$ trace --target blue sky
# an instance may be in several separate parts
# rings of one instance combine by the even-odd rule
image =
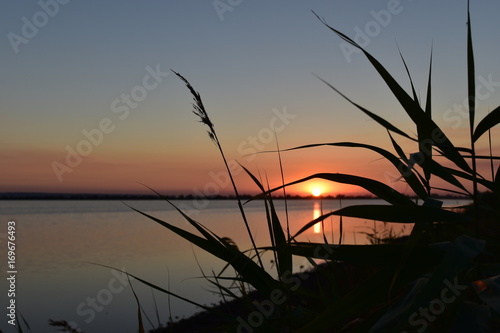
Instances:
[[[109,1],[43,0],[10,2],[2,5],[0,27],[3,37],[0,43],[2,88],[0,92],[0,154],[2,158],[0,185],[4,191],[95,192],[143,191],[139,181],[165,191],[188,192],[213,180],[213,175],[223,170],[215,148],[191,111],[191,97],[182,82],[172,74],[166,75],[170,68],[182,73],[201,94],[229,158],[240,161],[253,171],[265,172],[278,183],[276,155],[266,154],[253,158],[244,157],[241,151],[274,149],[275,143],[267,137],[269,125],[286,119],[278,136],[282,148],[317,142],[355,141],[388,146],[388,138],[384,131],[315,78],[313,72],[327,80],[357,102],[412,133],[414,127],[364,57],[342,49],[341,40],[318,21],[310,11],[314,10],[330,24],[354,38],[365,38],[366,48],[408,89],[408,81],[398,53],[396,42],[404,55],[422,100],[425,96],[430,49],[433,44],[433,91],[434,120],[465,146],[466,122],[452,106],[462,104],[466,94],[466,1],[274,1]],[[500,10],[499,1],[472,1],[471,10],[477,77],[491,83],[484,90],[486,98],[479,103],[479,117],[499,105],[500,60],[500,26],[496,17]],[[290,179],[321,171],[353,173],[381,179],[387,166],[376,157],[362,152],[333,149],[284,153],[285,170]],[[89,152],[69,165],[67,161],[68,150],[77,150]],[[90,147],[80,143],[89,139],[81,132],[94,133],[100,129],[103,137],[96,135]],[[122,96],[134,93],[141,98],[139,103],[126,104]],[[241,178],[242,187],[249,190],[248,179]],[[156,71],[159,80],[145,77]],[[104,122],[106,134],[99,128]]]

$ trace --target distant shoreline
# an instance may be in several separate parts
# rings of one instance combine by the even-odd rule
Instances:
[[[171,200],[200,200],[204,199],[213,200],[236,200],[235,196],[223,196],[221,195],[209,197],[201,197],[190,195],[165,195],[161,197],[155,194],[107,194],[85,193],[14,193],[0,193],[0,200],[160,200],[164,198]],[[343,195],[315,197],[311,195],[307,196],[291,195],[287,195],[286,199],[296,200],[327,199],[340,199],[344,200],[355,199],[377,199],[370,195]],[[452,196],[438,195],[432,197],[436,199],[468,199],[467,197],[461,196]],[[239,197],[242,199],[246,200],[256,197],[253,195],[246,194]],[[273,199],[284,199],[284,196],[273,196]]]

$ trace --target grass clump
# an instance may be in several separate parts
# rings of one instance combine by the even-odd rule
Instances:
[[[467,75],[469,104],[470,148],[456,147],[432,118],[432,89],[430,68],[425,105],[420,105],[410,74],[411,94],[407,93],[376,58],[350,38],[317,17],[329,29],[346,42],[361,50],[387,85],[416,127],[416,136],[410,135],[347,97],[332,85],[320,78],[327,85],[384,128],[390,139],[394,153],[384,148],[358,142],[339,142],[311,144],[284,150],[295,151],[322,146],[368,149],[379,154],[393,165],[421,204],[380,181],[355,175],[323,172],[273,188],[265,187],[260,180],[247,169],[242,167],[259,189],[267,219],[270,246],[257,247],[247,221],[239,194],[216,133],[200,95],[182,75],[174,72],[187,86],[194,98],[194,112],[208,128],[208,134],[219,150],[228,171],[245,227],[252,244],[251,251],[241,251],[230,238],[219,236],[187,215],[168,200],[198,233],[192,233],[143,212],[138,212],[190,242],[224,261],[226,265],[222,272],[204,277],[218,289],[225,302],[195,317],[196,327],[172,323],[161,331],[223,332],[457,332],[464,328],[476,332],[491,332],[499,330],[500,267],[499,263],[500,213],[500,167],[489,179],[477,171],[477,159],[497,160],[499,156],[478,156],[475,147],[477,140],[500,122],[500,107],[495,109],[475,125],[475,78],[470,18],[468,13],[467,46]],[[386,205],[355,205],[328,212],[307,223],[295,234],[284,228],[277,214],[271,193],[312,179],[319,179],[358,186],[386,201]],[[352,217],[391,223],[411,223],[413,227],[408,237],[400,237],[391,232],[382,236],[374,230],[371,245],[328,244],[296,241],[298,236],[330,216]],[[437,189],[471,198],[472,205],[460,211],[444,208],[441,201],[432,197]],[[318,266],[310,272],[293,273],[293,256],[325,260],[330,264]],[[271,252],[275,262],[275,278],[262,264],[261,253]],[[407,156],[399,142],[401,138],[416,144],[416,152]],[[170,291],[139,279],[155,289],[180,298]],[[438,188],[433,185],[437,177],[446,183],[447,188]],[[234,269],[234,276],[222,275],[230,266]],[[481,195],[479,186],[484,188],[491,194]]]

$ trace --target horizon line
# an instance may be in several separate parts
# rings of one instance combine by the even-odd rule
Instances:
[[[124,199],[146,199],[148,200],[165,198],[171,200],[191,200],[204,199],[215,200],[236,199],[235,194],[227,195],[201,196],[190,194],[170,194],[160,195],[156,194],[110,193],[93,193],[89,192],[85,193],[61,193],[39,192],[0,192],[0,200],[78,200],[101,199],[115,200]],[[282,195],[272,195],[272,199],[363,199],[379,199],[371,194],[342,194],[330,195],[328,194],[316,196],[310,195],[297,195],[287,194],[286,197]],[[459,195],[447,194],[437,194],[432,197],[439,198],[465,199],[468,197]],[[247,194],[242,194],[238,197],[245,199],[262,199],[261,195]],[[416,198],[416,195],[408,195],[409,198]]]

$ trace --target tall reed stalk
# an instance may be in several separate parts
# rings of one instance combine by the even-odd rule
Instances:
[[[193,113],[199,117],[201,122],[209,128],[208,133],[209,137],[216,145],[219,151],[228,174],[235,194],[238,206],[240,212],[248,234],[260,265],[263,269],[264,267],[261,258],[247,220],[236,184],[235,183],[234,179],[223,150],[214,127],[214,125],[210,119],[202,101],[200,94],[196,92],[190,83],[180,74],[174,71],[171,71],[175,74],[185,83],[193,96],[194,101],[193,106]]]
[[[476,95],[475,74],[474,51],[473,53],[472,37],[470,17],[470,1],[468,0],[467,5],[467,51],[468,73],[468,88],[469,124],[469,130],[471,146],[471,160],[473,175],[473,192],[474,214],[476,222],[476,232],[479,233],[478,217],[479,215],[478,187],[477,176],[477,167],[474,138],[475,116],[476,111],[475,104]]]

